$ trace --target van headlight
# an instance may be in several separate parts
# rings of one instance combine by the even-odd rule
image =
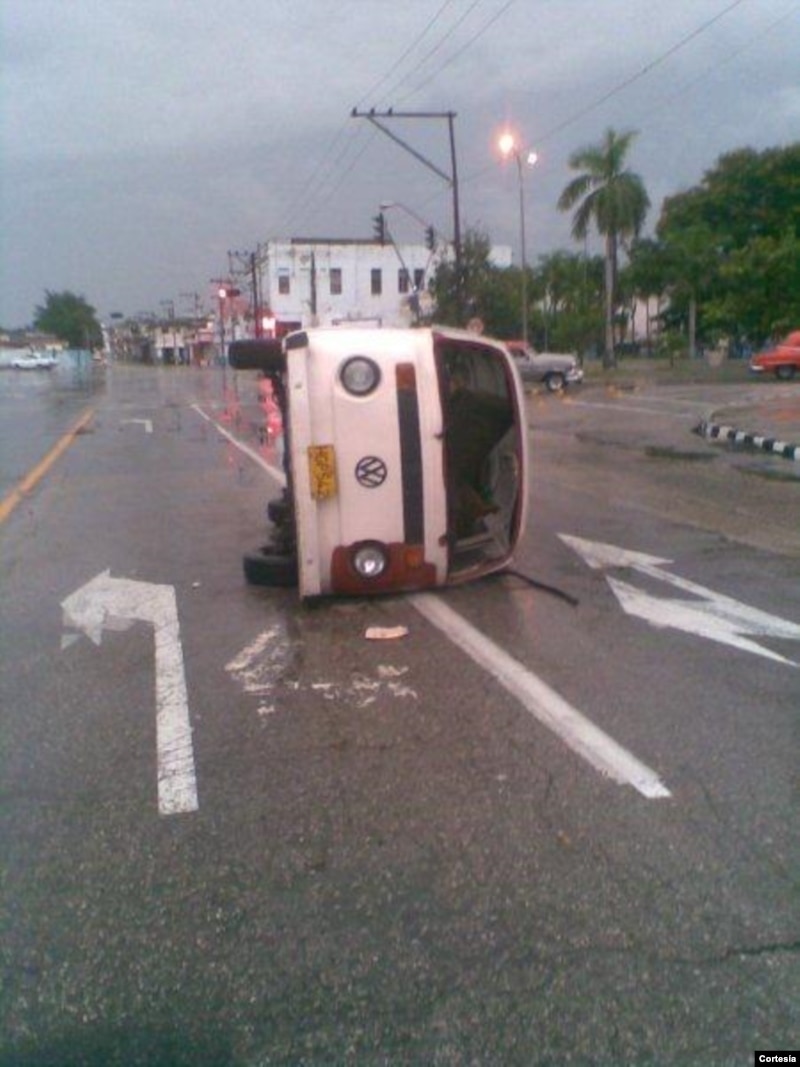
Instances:
[[[345,389],[351,394],[357,396],[366,396],[375,390],[380,382],[381,374],[379,366],[372,360],[364,356],[353,356],[345,361],[340,370],[340,379]]]
[[[360,577],[367,579],[379,577],[386,569],[388,562],[388,556],[384,546],[376,542],[366,542],[354,548],[351,557],[353,566]]]

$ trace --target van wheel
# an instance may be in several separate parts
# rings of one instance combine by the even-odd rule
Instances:
[[[559,373],[550,373],[545,378],[545,385],[548,391],[553,392],[559,392],[565,388],[565,379],[563,375]]]
[[[775,374],[778,379],[783,380],[790,380],[794,377],[796,369],[794,365],[784,365],[775,367]]]
[[[248,583],[260,586],[283,587],[292,587],[298,585],[298,568],[296,556],[290,555],[283,555],[267,551],[244,554],[243,565],[245,577]]]

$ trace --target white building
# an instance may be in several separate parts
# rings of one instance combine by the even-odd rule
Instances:
[[[416,303],[423,315],[433,310],[428,287],[443,253],[438,249],[431,251],[423,244],[382,244],[373,239],[294,238],[286,240],[270,240],[262,248],[261,268],[262,306],[270,311],[264,332],[283,334],[289,329],[320,325],[358,324],[407,327],[416,321]]]

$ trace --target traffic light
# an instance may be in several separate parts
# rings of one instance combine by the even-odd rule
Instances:
[[[386,229],[385,218],[383,212],[381,212],[373,218],[374,235],[376,239],[382,246],[385,245],[386,239]]]
[[[436,244],[436,234],[433,225],[429,225],[426,229],[425,234],[425,243],[428,250],[433,251]]]

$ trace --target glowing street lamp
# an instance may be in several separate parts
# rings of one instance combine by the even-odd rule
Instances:
[[[513,133],[506,131],[498,138],[498,147],[502,156],[506,159],[513,155],[517,164],[519,188],[520,232],[521,257],[521,301],[523,341],[527,344],[528,338],[527,281],[526,239],[524,197],[523,167],[520,148]],[[526,163],[532,167],[537,161],[538,157],[535,152],[529,152],[526,158]]]

